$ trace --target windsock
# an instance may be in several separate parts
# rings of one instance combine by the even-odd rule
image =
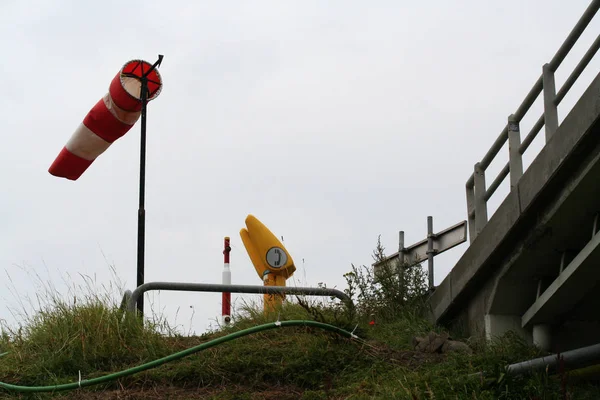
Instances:
[[[111,81],[108,92],[96,104],[88,113],[51,165],[48,171],[52,175],[72,180],[77,180],[95,160],[99,156],[113,143],[128,132],[140,117],[142,108],[141,95],[141,77],[151,69],[152,65],[144,60],[133,60],[126,63]],[[162,86],[162,78],[156,68],[147,75],[148,101],[155,99],[160,93]]]

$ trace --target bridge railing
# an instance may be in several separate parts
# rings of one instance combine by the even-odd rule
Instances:
[[[600,34],[595,40],[557,92],[555,85],[555,75],[556,71],[600,8],[600,0],[593,0],[554,56],[551,61],[543,66],[541,75],[516,111],[508,117],[506,125],[492,146],[481,160],[475,164],[473,173],[469,178],[466,184],[467,207],[470,243],[474,240],[488,222],[487,202],[509,174],[510,176],[510,189],[513,190],[523,174],[523,165],[522,156],[544,126],[546,143],[559,126],[558,115],[558,106],[597,52],[600,47]],[[520,123],[540,94],[543,96],[544,111],[525,138],[521,142]],[[486,189],[486,170],[508,140],[509,160],[491,184]]]

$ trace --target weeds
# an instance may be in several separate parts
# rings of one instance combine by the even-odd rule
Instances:
[[[352,264],[352,270],[344,275],[348,286],[345,293],[351,297],[357,305],[357,312],[362,319],[391,320],[412,315],[411,319],[422,313],[425,302],[424,296],[427,292],[427,276],[420,264],[412,266],[402,265],[385,260],[385,249],[381,244],[379,236],[377,244],[372,256],[375,262],[382,262],[376,276],[372,267],[363,266],[359,268]]]
[[[142,324],[137,318],[127,318],[123,320],[118,305],[106,298],[98,297],[79,298],[70,303],[56,299],[28,319],[26,324],[15,331],[3,326],[2,340],[4,349],[9,352],[1,361],[0,372],[5,372],[9,365],[19,365],[18,373],[23,379],[23,383],[33,385],[46,382],[48,376],[73,378],[77,376],[79,371],[113,371],[145,360],[167,355],[168,349],[162,335],[158,331],[163,328],[152,322]]]

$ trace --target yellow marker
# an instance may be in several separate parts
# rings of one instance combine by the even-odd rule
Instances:
[[[241,229],[240,234],[241,238],[251,260],[261,280],[267,270],[272,273],[288,278],[295,272],[296,268],[291,257],[283,245],[272,232],[253,215],[248,215],[245,221],[247,228]]]
[[[285,295],[271,294],[263,294],[264,306],[264,312],[271,312],[275,311],[277,307],[281,305],[282,301],[285,299]],[[286,279],[282,276],[271,273],[267,273],[263,279],[264,286],[286,286]]]
[[[246,227],[240,230],[240,235],[243,243],[259,277],[263,282],[265,286],[285,286],[286,279],[292,276],[296,268],[291,257],[283,245],[272,232],[253,215],[248,215],[245,221]],[[274,295],[264,295],[264,305],[265,311],[274,309],[276,305],[281,304],[282,299],[286,296]]]

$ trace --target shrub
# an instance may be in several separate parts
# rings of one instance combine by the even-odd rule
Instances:
[[[382,245],[379,236],[377,244],[372,256],[375,262],[382,262],[376,276],[372,267],[363,266],[359,268],[352,264],[352,270],[344,275],[348,286],[344,291],[355,302],[358,315],[362,318],[384,318],[390,320],[396,319],[407,314],[420,315],[423,310],[425,296],[428,292],[427,283],[427,275],[420,264],[412,266],[402,265],[385,260],[385,249]]]

